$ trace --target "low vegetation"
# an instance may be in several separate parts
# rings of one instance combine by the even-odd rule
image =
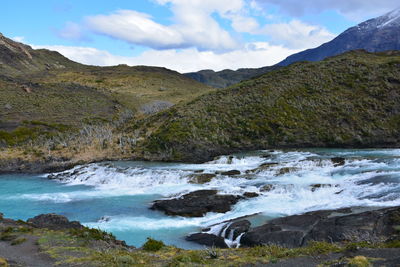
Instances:
[[[241,151],[281,147],[398,147],[400,142],[398,129],[400,125],[400,52],[370,53],[359,51],[353,51],[321,62],[297,63],[285,68],[270,72],[260,77],[245,81],[226,89],[204,95],[186,104],[179,105],[169,110],[135,123],[130,127],[131,131],[140,131],[142,136],[147,136],[136,155],[152,160],[183,161],[207,161],[218,155]]]

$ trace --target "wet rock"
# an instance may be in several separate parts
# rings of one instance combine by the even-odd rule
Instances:
[[[229,176],[239,175],[242,173],[238,170],[229,170],[231,171],[221,172],[217,172],[217,173],[222,175]]]
[[[266,184],[268,185],[264,185],[260,190],[262,192],[269,192],[274,189],[274,185],[270,184]]]
[[[287,247],[299,247],[307,245],[311,241],[340,242],[360,242],[364,241],[371,242],[380,242],[395,238],[400,238],[400,234],[396,230],[396,225],[400,225],[400,207],[396,207],[359,213],[351,214],[352,209],[343,209],[327,211],[318,211],[275,219],[262,226],[251,229],[242,237],[241,242],[242,246],[277,245]]]
[[[205,233],[196,233],[186,237],[186,240],[189,241],[197,243],[203,245],[210,246],[210,247],[214,246],[220,248],[228,248],[227,244],[225,242],[224,238],[222,237],[211,234]]]
[[[42,214],[27,220],[27,222],[38,228],[46,228],[55,230],[68,229],[80,229],[84,227],[78,222],[76,221],[70,221],[64,216],[59,215],[55,214]]]
[[[216,177],[216,174],[209,174],[206,173],[202,174],[196,174],[191,176],[189,182],[189,183],[200,184],[204,184],[209,182],[214,178]]]
[[[163,211],[168,215],[175,215],[187,217],[200,217],[204,216],[207,212],[211,212],[224,213],[231,210],[231,206],[235,204],[239,201],[240,197],[232,195],[218,195],[218,190],[200,190],[185,195],[179,198],[162,200],[158,200],[153,203],[151,209]]]
[[[298,171],[300,169],[293,167],[286,167],[279,169],[279,171],[277,172],[277,176],[283,175],[294,172]]]
[[[342,166],[345,165],[345,158],[339,157],[333,157],[335,158],[331,158],[332,164],[333,162],[334,167]]]
[[[329,188],[334,186],[336,187],[339,185],[325,184],[314,184],[310,185],[312,193],[313,191],[314,193],[317,189],[324,188]]]
[[[203,173],[205,171],[203,170],[195,170],[194,173]]]
[[[246,198],[254,198],[259,196],[259,194],[254,192],[246,192],[242,195]]]
[[[279,163],[272,162],[274,163],[265,163],[256,168],[251,170],[247,170],[246,173],[248,174],[253,173],[257,173],[264,170],[267,170],[275,166],[279,165]]]
[[[245,233],[249,231],[251,224],[248,220],[243,220],[235,222],[234,222],[228,226],[228,227],[225,232],[226,234],[225,238],[233,237],[233,240],[236,240],[237,237],[243,233]]]

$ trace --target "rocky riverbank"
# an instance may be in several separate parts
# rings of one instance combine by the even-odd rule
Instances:
[[[333,211],[320,211],[273,220],[260,227],[253,228],[245,221],[230,223],[227,233],[233,231],[235,237],[245,230],[246,234],[241,238],[251,245],[263,245],[250,248],[228,249],[211,248],[204,250],[190,251],[164,245],[162,242],[150,239],[140,248],[129,247],[123,241],[119,241],[111,234],[82,226],[79,222],[70,222],[66,217],[54,214],[42,214],[24,222],[4,218],[0,214],[0,266],[28,266],[32,267],[55,266],[271,266],[316,266],[320,264],[328,266],[398,266],[400,262],[400,241],[399,237],[400,207],[396,207],[352,214],[348,214],[352,209],[345,209]],[[303,233],[305,242],[299,242],[299,232]],[[304,235],[303,230],[307,228],[308,233]],[[284,248],[298,246],[302,248]]]

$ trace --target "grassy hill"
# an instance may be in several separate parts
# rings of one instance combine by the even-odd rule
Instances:
[[[187,104],[176,107],[135,124],[130,130],[142,131],[142,135],[147,136],[141,143],[136,156],[152,160],[197,161],[206,161],[217,155],[245,150],[283,147],[398,147],[400,143],[400,52],[369,53],[362,51],[355,51],[327,59],[321,62],[299,63],[268,73],[260,77],[240,83],[232,87],[202,96]]]
[[[0,169],[7,169],[1,163],[8,164],[6,159],[36,159],[51,161],[50,157],[70,158],[78,156],[86,160],[98,160],[102,158],[120,158],[129,156],[128,150],[122,149],[134,141],[126,139],[120,129],[124,123],[133,118],[137,120],[171,107],[175,104],[191,100],[214,89],[168,69],[142,66],[132,67],[124,65],[109,67],[86,66],[72,61],[56,52],[43,49],[35,50],[30,47],[7,38],[0,34],[0,150]],[[18,162],[13,165],[24,165]]]

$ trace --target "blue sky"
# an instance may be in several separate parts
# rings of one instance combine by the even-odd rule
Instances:
[[[317,46],[332,39],[346,29],[363,21],[383,14],[399,6],[398,1],[388,0],[310,0],[306,1],[290,0],[118,0],[111,1],[77,0],[3,0],[0,32],[7,36],[31,45],[35,48],[46,48],[58,51],[73,60],[88,64],[99,65],[113,65],[118,64],[163,66],[183,72],[205,69],[221,70],[226,68],[235,69],[242,67],[258,67],[275,64],[292,53]]]

